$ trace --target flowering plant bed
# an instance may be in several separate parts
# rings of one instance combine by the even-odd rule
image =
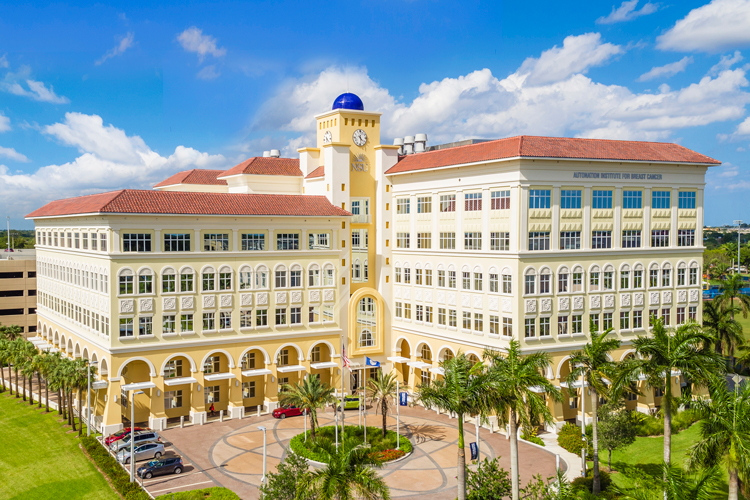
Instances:
[[[388,430],[384,438],[382,434],[382,428],[367,426],[367,443],[371,449],[371,455],[383,462],[387,462],[401,458],[412,451],[412,444],[406,436],[401,435],[398,449],[396,448],[397,436],[395,431]],[[291,439],[289,446],[293,452],[309,460],[317,462],[326,462],[326,455],[319,448],[317,444],[324,440],[335,442],[335,426],[324,426],[316,429],[316,442],[312,441],[309,429],[305,441],[305,433],[299,434]],[[364,443],[364,428],[357,426],[346,426],[346,436],[347,440],[353,439],[355,442]]]
[[[389,450],[385,450],[371,453],[370,455],[374,458],[382,462],[389,462],[400,458],[406,455],[406,451],[400,450],[387,449]]]

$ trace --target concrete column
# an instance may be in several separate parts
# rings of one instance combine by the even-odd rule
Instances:
[[[671,192],[671,213],[670,236],[670,247],[677,247],[678,219],[678,212],[679,188],[673,188]]]
[[[521,243],[525,240],[520,237],[521,225],[519,214],[522,212],[520,191],[522,189],[518,186],[513,186],[510,191],[511,214],[510,215],[511,224],[510,235],[510,249],[514,252],[518,252],[520,248]]]
[[[191,422],[195,425],[203,425],[206,421],[207,416],[204,393],[205,389],[203,381],[202,373],[197,372],[193,375],[199,380],[199,383],[191,384],[192,393],[191,391],[190,404],[191,406],[189,414]]]
[[[154,252],[162,252],[162,249],[161,230],[157,229],[155,229],[153,248]]]
[[[482,251],[486,252],[490,251],[490,224],[489,220],[491,203],[491,193],[489,189],[483,189],[482,192]]]
[[[651,188],[645,188],[643,192],[643,219],[642,242],[642,248],[650,248],[651,246]]]
[[[167,425],[167,418],[164,405],[164,392],[163,377],[158,377],[162,380],[151,380],[156,382],[157,386],[158,387],[150,389],[151,393],[150,402],[150,414],[148,419],[150,428],[159,431],[165,430]]]
[[[519,186],[513,190],[511,196],[516,193],[516,199],[512,199],[512,207],[518,207],[519,212],[511,215],[513,221],[517,220],[516,241],[516,247],[517,251],[524,251],[528,250],[528,210],[529,198],[528,187]]]
[[[556,251],[560,250],[560,203],[561,199],[560,186],[554,186],[551,193],[552,199],[552,226],[550,238],[550,248],[552,251]]]
[[[195,253],[199,253],[202,249],[202,245],[200,229],[195,229],[194,232],[194,236],[193,247],[192,251]]]
[[[244,402],[242,394],[242,378],[241,369],[239,366],[231,370],[238,378],[228,380],[229,384],[228,391],[228,398],[227,415],[232,419],[240,419],[244,417]],[[256,392],[258,389],[256,386]]]
[[[591,218],[592,196],[591,187],[587,186],[582,189],[583,224],[583,229],[581,237],[581,249],[584,250],[591,249]]]
[[[456,236],[456,250],[460,251],[464,250],[463,217],[465,205],[464,194],[462,190],[456,190],[456,216],[455,220]]]
[[[613,194],[614,198],[614,217],[613,240],[613,249],[620,249],[622,242],[622,232],[621,225],[622,219],[622,187],[616,187]]]
[[[696,225],[695,236],[696,246],[703,246],[703,208],[704,190],[700,189],[696,193]]]
[[[106,393],[106,406],[101,414],[102,420],[102,424],[100,431],[105,435],[111,434],[123,428],[122,422],[121,389],[120,381],[110,381]]]

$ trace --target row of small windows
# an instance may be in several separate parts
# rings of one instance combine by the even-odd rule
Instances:
[[[107,235],[103,233],[71,231],[72,232],[58,231],[37,231],[37,242],[42,245],[65,248],[69,248],[107,252]]]
[[[490,210],[505,210],[510,209],[510,190],[490,191]],[[481,211],[483,206],[483,192],[471,192],[469,193],[464,193],[464,211]],[[448,195],[440,195],[439,202],[439,211],[442,213],[456,211],[456,194],[450,194]],[[433,198],[430,196],[417,197],[417,213],[421,214],[426,213],[432,213],[432,206]],[[411,213],[411,198],[397,198],[396,202],[397,214],[404,215]]]
[[[47,293],[39,292],[38,297],[38,303],[47,308],[77,323],[108,337],[109,335],[110,322],[109,317],[91,310]]]
[[[412,281],[412,269],[408,267],[402,267],[398,263],[394,268],[395,283],[402,284],[411,284],[429,286],[433,286],[433,269],[414,268]],[[488,292],[512,294],[512,277],[509,270],[505,269],[501,274],[490,272],[488,276]],[[483,291],[484,277],[482,272],[464,270],[460,274],[462,289],[467,290]],[[454,270],[447,270],[438,269],[437,274],[437,286],[443,288],[457,288],[459,274]]]
[[[152,235],[147,233],[122,233],[122,252],[152,252]],[[163,252],[191,252],[191,233],[165,233],[163,237]],[[203,252],[230,251],[230,233],[203,233]],[[266,250],[266,233],[240,233],[241,251],[261,251]],[[301,235],[297,233],[276,233],[276,250],[301,250],[300,242]],[[310,232],[308,236],[308,250],[331,249],[331,238],[328,232]]]
[[[529,189],[529,209],[551,209],[551,189]],[[581,209],[582,203],[582,190],[568,189],[560,189],[560,209]],[[592,194],[592,209],[613,209],[613,190],[599,190],[593,189]],[[623,209],[643,209],[642,191],[634,190],[623,190]],[[651,208],[656,209],[671,209],[671,191],[652,191]],[[678,209],[696,209],[696,193],[692,191],[679,191],[678,196]]]
[[[539,251],[550,250],[550,241],[551,233],[547,231],[535,231],[529,232],[528,251]],[[582,248],[581,231],[560,231],[560,250],[576,250]],[[596,230],[591,232],[591,249],[612,249],[613,236],[611,230]],[[642,230],[622,230],[621,248],[642,248]],[[665,229],[651,230],[651,248],[661,248],[670,246],[670,230]],[[690,247],[695,246],[695,229],[677,229],[677,247]],[[471,246],[465,249],[472,249]]]
[[[253,270],[250,266],[242,266],[237,274],[240,290],[269,289],[269,280],[273,279],[273,288],[303,288],[303,268],[296,263],[288,269],[283,265],[276,266],[272,275],[266,266],[260,265]],[[121,269],[118,275],[118,291],[119,295],[140,294],[154,294],[156,278],[151,269],[145,268],[138,271],[137,276],[131,269]],[[164,268],[161,275],[161,293],[192,292],[196,291],[195,283],[196,275],[192,268],[183,268],[178,273],[172,268]],[[217,271],[212,267],[205,267],[200,274],[200,290],[205,292],[234,290],[235,273],[230,267],[224,266]],[[331,264],[326,264],[323,269],[317,263],[308,266],[307,287],[334,286],[335,280],[335,270]]]
[[[490,232],[490,251],[506,251],[510,250],[510,232]],[[464,232],[464,249],[469,250],[482,250],[482,232]],[[452,250],[456,249],[456,232],[440,232],[438,240],[439,249]],[[421,232],[416,234],[416,249],[432,249],[433,236],[431,232]],[[398,232],[396,235],[397,248],[401,248],[406,249],[411,248],[411,233],[405,232]]]
[[[166,314],[162,316],[162,335],[188,334],[196,333],[196,326],[200,326],[199,330],[203,332],[226,332],[234,330],[232,310],[219,312],[205,312],[197,317],[193,313],[177,314]],[[239,328],[242,330],[267,328],[271,326],[280,327],[303,326],[303,307],[283,307],[270,310],[266,309],[244,309],[239,312]],[[121,317],[119,321],[119,338],[133,338],[137,331],[138,337],[148,337],[154,335],[154,320],[152,316],[142,316],[138,317]],[[334,321],[334,310],[332,304],[322,306],[311,306],[307,308],[308,325],[330,323]]]
[[[61,281],[68,284],[77,286],[97,292],[106,293],[108,289],[108,277],[105,273],[79,269],[69,265],[48,263],[40,260],[37,264],[40,276]]]

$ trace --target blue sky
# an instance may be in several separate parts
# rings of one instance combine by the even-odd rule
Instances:
[[[469,137],[496,138],[520,134],[593,137],[676,142],[725,162],[707,177],[705,222],[719,225],[740,218],[750,221],[750,208],[743,202],[750,191],[750,120],[746,109],[750,98],[747,73],[750,68],[750,0],[683,1],[676,3],[631,0],[624,2],[458,2],[385,0],[378,2],[130,2],[102,4],[0,2],[0,213],[13,217],[13,227],[32,227],[21,216],[53,199],[126,187],[147,188],[176,171],[192,168],[224,168],[274,147],[293,157],[297,147],[313,144],[313,114],[326,110],[338,93],[349,90],[362,96],[366,108],[383,112],[383,143],[400,136],[427,133],[432,144]]]

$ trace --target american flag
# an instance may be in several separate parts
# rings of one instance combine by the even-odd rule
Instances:
[[[346,356],[345,347],[342,343],[342,362],[344,367],[345,367],[351,371],[350,363],[349,358]]]

